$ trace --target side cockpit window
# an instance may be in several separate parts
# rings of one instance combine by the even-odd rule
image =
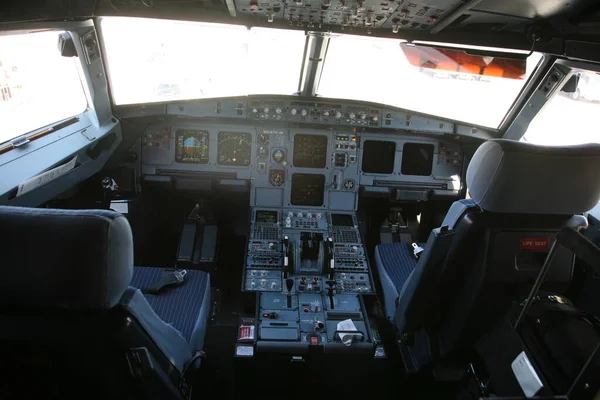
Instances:
[[[600,143],[600,131],[598,127],[600,120],[600,74],[589,71],[580,71],[576,73],[579,77],[576,89],[573,93],[560,92],[553,96],[531,122],[525,134],[521,140],[537,144],[551,146],[560,146],[590,143]]]
[[[52,124],[84,112],[88,106],[87,100],[80,76],[80,60],[76,57],[63,57],[59,52],[57,44],[60,31],[46,31],[32,33],[0,36],[0,144],[28,134]]]

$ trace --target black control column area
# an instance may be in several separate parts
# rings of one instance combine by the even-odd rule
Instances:
[[[328,353],[358,353],[372,356],[375,348],[362,296],[374,293],[374,288],[364,247],[361,239],[355,214],[351,212],[337,213],[323,211],[253,209],[243,282],[243,290],[247,292],[258,292],[254,339],[257,351],[290,354],[304,354],[312,347],[317,347]]]

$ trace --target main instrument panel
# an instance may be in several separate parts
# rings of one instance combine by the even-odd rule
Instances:
[[[355,211],[358,206],[359,188],[366,194],[391,195],[394,200],[410,200],[425,201],[433,197],[456,198],[461,188],[463,156],[459,145],[454,142],[412,134],[377,132],[358,132],[354,129],[342,129],[288,128],[261,124],[251,125],[241,124],[199,123],[193,120],[175,120],[172,125],[159,124],[148,128],[142,139],[142,179],[154,183],[159,182],[183,189],[195,190],[203,179],[244,187],[250,190],[250,207],[306,207],[326,210]]]

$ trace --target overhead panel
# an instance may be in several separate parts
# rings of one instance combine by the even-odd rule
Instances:
[[[389,18],[385,21],[384,28],[389,28],[395,31],[401,29],[421,29],[426,30],[435,24],[456,8],[464,3],[464,1],[458,0],[437,0],[435,3],[431,1],[425,2],[412,1],[408,0],[401,3]]]
[[[321,28],[329,26],[340,26],[347,30],[358,29],[370,29],[388,28],[396,32],[402,29],[427,29],[442,19],[445,15],[464,3],[460,0],[443,0],[423,2],[416,1],[372,0],[235,0],[236,12],[242,15],[252,15],[270,21],[284,19],[290,26],[308,28]]]

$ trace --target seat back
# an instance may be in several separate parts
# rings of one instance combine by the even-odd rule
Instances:
[[[0,346],[3,356],[1,386],[7,397],[40,397],[131,398],[142,397],[179,398],[183,397],[177,386],[180,381],[183,360],[165,352],[165,348],[173,348],[173,344],[164,345],[160,339],[148,333],[148,325],[157,325],[159,333],[172,329],[155,315],[138,290],[129,287],[133,271],[133,239],[128,222],[121,214],[100,210],[59,210],[0,207],[0,247],[3,255],[0,288]],[[190,352],[185,340],[181,338],[180,351]],[[152,372],[143,374],[144,367]]]
[[[535,280],[556,233],[570,221],[573,215],[591,209],[600,200],[600,145],[593,145],[552,148],[505,140],[492,140],[481,145],[474,155],[467,172],[467,184],[472,198],[471,203],[463,201],[452,206],[442,227],[433,231],[419,263],[400,294],[395,319],[399,330],[406,338],[417,333],[426,334],[430,346],[418,346],[428,350],[412,355],[420,366],[437,357],[443,357],[472,344],[474,340],[486,331]],[[574,257],[567,249],[559,248],[552,264],[547,280],[551,288],[558,290],[566,288],[571,279]]]

